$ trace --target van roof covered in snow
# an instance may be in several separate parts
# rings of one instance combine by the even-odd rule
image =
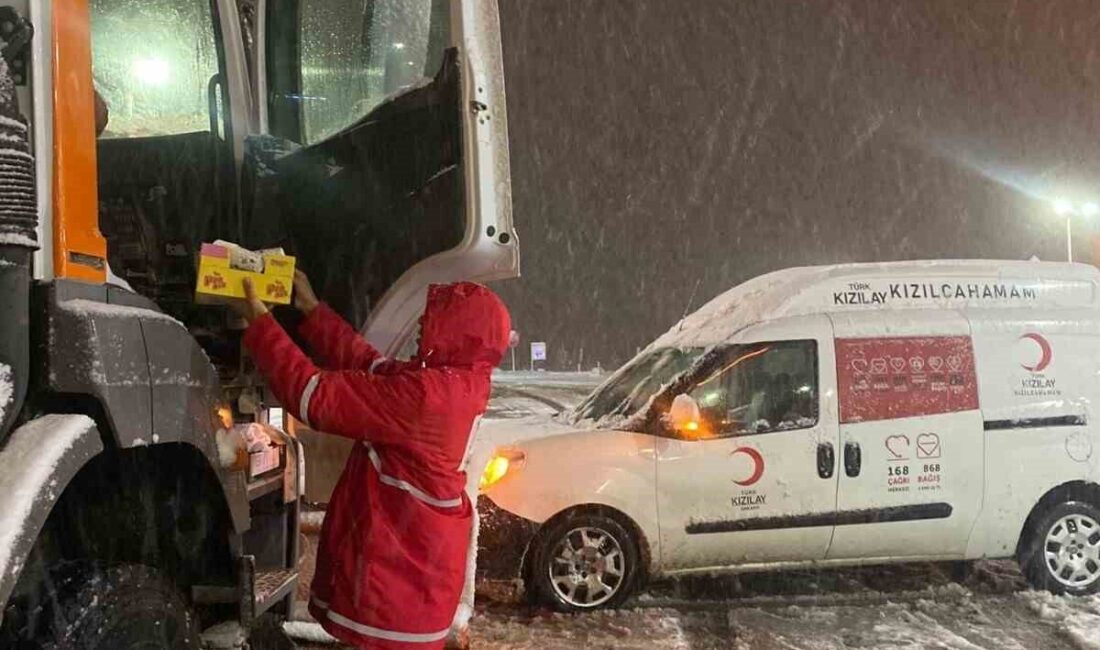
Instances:
[[[748,325],[785,316],[878,309],[965,308],[1002,308],[1041,307],[1045,309],[1098,308],[1097,293],[1100,271],[1091,265],[1062,263],[970,260],[958,261],[936,260],[806,267],[781,270],[754,278],[718,296],[674,326],[655,341],[651,347],[712,345],[721,342]]]

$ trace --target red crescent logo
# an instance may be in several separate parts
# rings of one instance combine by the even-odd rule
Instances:
[[[1035,333],[1029,333],[1020,337],[1021,339],[1028,339],[1033,341],[1039,345],[1041,352],[1041,356],[1038,362],[1034,366],[1030,366],[1026,364],[1020,364],[1026,369],[1032,372],[1037,373],[1041,372],[1047,368],[1052,360],[1052,349],[1048,341],[1042,335]]]
[[[765,464],[762,455],[755,449],[747,447],[737,447],[731,454],[731,456],[742,453],[748,456],[754,462],[754,471],[746,480],[738,480],[734,479],[734,483],[745,487],[753,485],[761,478],[764,471]]]

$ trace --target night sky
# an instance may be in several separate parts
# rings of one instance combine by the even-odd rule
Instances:
[[[521,242],[524,278],[499,284],[525,342],[548,341],[552,368],[575,367],[583,347],[585,367],[618,365],[681,317],[698,283],[693,308],[744,279],[783,267],[841,262],[958,257],[1065,260],[1065,225],[1052,208],[1053,200],[1100,201],[1100,55],[1100,2],[770,0],[501,0],[516,224]],[[1089,258],[1091,229],[1083,221],[1076,226],[1076,257]]]

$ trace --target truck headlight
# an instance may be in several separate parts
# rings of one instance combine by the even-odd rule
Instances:
[[[517,471],[525,464],[526,454],[520,450],[508,449],[502,449],[495,452],[486,465],[479,482],[479,490],[483,491],[496,484],[508,475]]]

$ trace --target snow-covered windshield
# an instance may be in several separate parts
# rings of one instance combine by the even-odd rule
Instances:
[[[680,374],[689,369],[704,351],[704,347],[679,348],[667,347],[654,349],[636,357],[598,388],[576,408],[573,414],[576,420],[600,420],[616,416],[627,417],[634,414],[647,405],[655,394]]]

